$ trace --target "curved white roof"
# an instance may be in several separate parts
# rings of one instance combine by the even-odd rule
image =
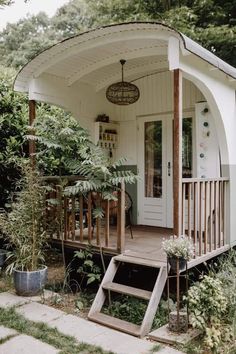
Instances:
[[[125,70],[125,75],[131,80],[143,74],[149,73],[158,69],[168,69],[168,63],[167,59],[168,51],[168,41],[170,37],[174,37],[179,40],[181,48],[199,57],[234,79],[236,79],[236,69],[225,62],[183,34],[164,24],[151,22],[131,22],[102,27],[85,32],[60,42],[43,51],[24,66],[18,74],[15,80],[14,87],[15,91],[28,92],[31,80],[44,74],[56,76],[65,80],[65,85],[70,86],[79,81],[85,82],[94,86],[96,90],[100,90],[116,80],[118,81],[120,77],[120,66],[117,64],[121,58],[127,59]]]

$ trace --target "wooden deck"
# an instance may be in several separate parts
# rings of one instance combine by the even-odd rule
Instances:
[[[133,238],[131,236],[130,228],[126,228],[125,233],[125,245],[123,253],[126,256],[142,259],[145,266],[145,260],[152,260],[157,262],[166,263],[166,256],[162,249],[162,243],[163,239],[167,238],[171,235],[173,235],[173,230],[165,228],[146,226],[132,226]],[[110,228],[110,246],[108,250],[105,245],[105,229],[101,224],[100,235],[100,240],[101,246],[96,245],[96,236],[92,237],[90,244],[93,246],[95,251],[102,248],[103,252],[111,256],[118,254],[116,247],[117,240],[116,227],[114,226]],[[205,254],[197,257],[188,262],[188,267],[191,268],[212,258],[226,251],[230,248],[227,244],[214,250],[209,251]],[[81,243],[79,237],[79,230],[75,230],[75,240],[72,241],[68,239],[64,241],[65,246],[73,248],[86,248],[88,245],[88,232],[85,228],[84,233],[84,242]],[[92,234],[96,235],[96,228]],[[57,239],[53,239],[57,242],[62,242]]]

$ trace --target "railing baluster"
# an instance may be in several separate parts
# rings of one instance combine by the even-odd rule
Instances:
[[[72,196],[71,214],[71,231],[72,241],[76,240],[75,239],[75,196]]]
[[[213,182],[209,182],[209,188],[210,186],[209,193],[209,201],[210,205],[209,210],[209,250],[211,253],[212,249],[212,240],[213,242],[212,237],[212,186]]]
[[[92,238],[92,203],[91,192],[89,192],[88,195],[88,218],[87,216],[88,220],[88,241],[90,245]]]
[[[67,210],[68,212],[68,199],[65,195],[64,198],[64,239],[67,240],[68,236],[68,215]]]
[[[198,204],[198,183],[196,182],[194,182],[194,214],[194,240],[195,256],[199,255],[198,254],[197,249],[197,227],[198,223],[197,220]]]
[[[117,221],[117,248],[118,252],[122,252],[124,250],[125,242],[125,186],[123,182],[121,184],[120,190],[118,193],[118,202]]]
[[[223,246],[224,246],[226,242],[225,238],[226,236],[225,223],[226,225],[225,220],[225,206],[226,190],[225,186],[226,182],[224,180],[222,183],[222,224],[223,240]]]
[[[192,213],[191,206],[192,190],[192,183],[189,183],[188,186],[188,236],[190,239],[192,235],[191,229],[192,231],[191,218],[191,211]]]
[[[214,229],[214,248],[216,251],[217,247],[217,181],[215,181],[214,184],[214,215],[213,213],[214,217],[213,219]]]
[[[200,182],[199,185],[199,243],[198,241],[199,247],[199,254],[201,257],[202,253],[202,182]]]
[[[209,216],[208,209],[208,204],[209,206],[208,199],[208,183],[210,182],[206,182],[204,183],[205,187],[205,197],[204,214],[204,254],[206,254],[208,250],[207,248],[208,244],[208,214]]]
[[[105,246],[107,247],[109,246],[109,242],[110,226],[110,218],[109,213],[110,211],[109,206],[110,208],[110,203],[108,199],[105,204]]]
[[[182,185],[182,235],[185,235],[185,226],[186,228],[185,221],[185,215],[186,211],[185,206],[186,190],[186,185],[184,182]]]
[[[222,183],[223,182],[219,181],[219,198],[218,196],[219,203],[218,201],[219,205],[219,218],[218,222],[219,234],[219,247],[221,247],[222,242],[221,238],[222,224],[221,216],[222,218],[222,207],[221,202],[222,204]]]
[[[96,243],[99,247],[100,245],[100,231],[101,221],[99,217],[97,217],[96,220]]]
[[[84,210],[83,212],[84,206],[83,199],[83,195],[80,195],[79,198],[79,220],[80,236],[80,242],[83,242],[83,228]]]

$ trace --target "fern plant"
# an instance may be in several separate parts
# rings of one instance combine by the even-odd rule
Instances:
[[[48,116],[43,118],[43,124],[37,119],[35,126],[36,136],[28,136],[28,138],[36,140],[42,148],[37,155],[55,155],[60,161],[60,171],[68,171],[72,174],[80,175],[82,178],[73,185],[66,187],[64,191],[65,195],[72,195],[85,194],[92,191],[98,192],[102,200],[103,199],[113,200],[117,198],[114,195],[114,190],[119,190],[120,183],[135,183],[138,178],[132,171],[122,170],[122,166],[126,159],[121,158],[113,164],[101,148],[91,142],[88,132],[81,127],[78,122],[71,117],[68,117],[68,121],[65,126],[65,120],[57,120],[57,118]],[[97,208],[94,212],[101,217],[102,213],[101,208]]]

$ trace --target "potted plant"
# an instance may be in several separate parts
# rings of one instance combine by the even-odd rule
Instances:
[[[22,166],[23,176],[19,183],[19,192],[15,195],[14,200],[11,204],[11,212],[0,215],[0,228],[5,236],[8,243],[9,252],[7,258],[8,262],[7,271],[13,272],[15,289],[17,294],[27,296],[31,296],[36,294],[42,289],[45,284],[47,276],[47,268],[44,264],[44,252],[47,241],[45,226],[45,189],[41,184],[41,180],[38,171],[32,168],[30,164]]]
[[[194,249],[192,241],[188,237],[183,235],[184,236],[177,237],[175,234],[168,239],[163,241],[162,243],[162,247],[165,252],[167,255],[168,261],[170,265],[172,270],[176,272],[177,268],[177,263],[179,263],[179,270],[181,271],[185,269],[187,261],[191,259],[193,257],[194,253]]]

